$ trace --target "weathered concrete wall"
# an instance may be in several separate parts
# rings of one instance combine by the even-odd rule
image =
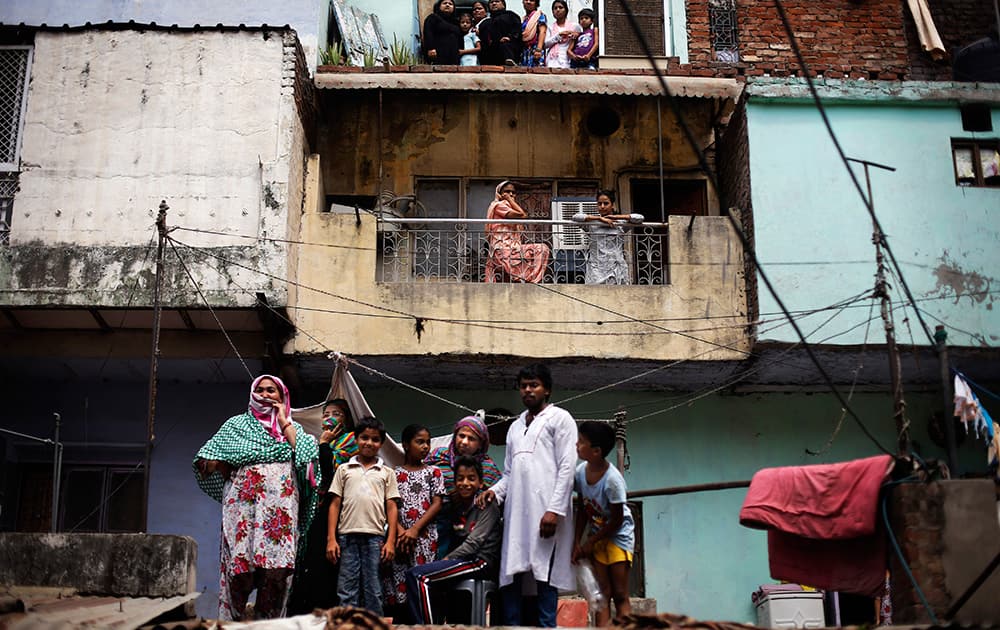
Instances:
[[[385,188],[400,194],[412,194],[415,176],[435,176],[505,178],[598,178],[604,187],[619,188],[618,174],[628,170],[655,172],[658,165],[657,116],[656,102],[653,98],[522,93],[383,92],[381,118],[378,93],[368,92],[325,91],[327,117],[321,124],[316,153],[322,154],[324,183],[328,194],[374,194]],[[662,108],[664,165],[668,172],[697,171],[697,160],[687,145],[669,108]],[[705,99],[679,99],[688,122],[701,147],[708,147],[709,160],[714,159],[712,101]],[[586,120],[596,108],[609,108],[620,118],[620,128],[606,139],[588,132]],[[379,185],[379,147],[385,179]]]
[[[280,279],[288,275],[285,245],[253,240],[258,237],[286,238],[289,227],[289,207],[297,217],[302,201],[303,160],[308,148],[303,117],[312,94],[302,95],[300,49],[290,31],[221,32],[94,31],[37,33],[25,123],[19,191],[14,204],[10,247],[1,264],[0,299],[9,304],[124,305],[129,292],[120,289],[128,278],[149,276],[153,258],[146,251],[155,234],[154,221],[160,200],[168,201],[168,226],[225,232],[231,236],[179,231],[170,236],[189,245],[212,248],[209,253],[250,267],[242,271],[221,260],[180,250],[197,281],[224,305],[253,305],[253,292],[262,291],[277,305],[286,301],[284,283],[257,273],[260,269]],[[183,270],[177,269],[166,293],[176,292],[178,304],[201,304]],[[143,278],[134,304],[148,304],[151,284]]]
[[[195,569],[198,548],[194,540],[185,536],[133,534],[49,534],[3,533],[0,537],[0,584],[73,588],[82,594],[100,594],[139,597],[170,597],[195,591]]]
[[[198,24],[205,26],[220,24],[258,26],[265,24],[273,26],[289,25],[295,30],[306,52],[309,67],[314,70],[318,59],[317,47],[326,44],[329,0],[289,0],[279,3],[262,0],[217,0],[207,3],[196,0],[172,0],[168,2],[145,2],[141,0],[95,0],[84,2],[69,0],[10,0],[0,4],[0,22],[7,24],[25,23],[31,25],[46,24],[50,26],[64,25],[79,26],[87,23],[98,24],[108,21],[150,23],[188,27]]]
[[[997,520],[997,498],[994,483],[988,479],[952,480],[927,484],[920,483],[904,484],[893,489],[891,497],[891,523],[910,569],[935,615],[943,622],[945,613],[966,591],[1000,550],[1000,524]],[[932,621],[896,556],[889,557],[892,577],[893,622],[899,624],[924,624]],[[960,624],[995,624],[1000,617],[1000,573],[994,572],[959,611],[953,621]]]
[[[310,335],[298,334],[285,350],[297,353],[322,353],[332,348],[351,354],[492,354],[539,357],[585,357],[662,359],[697,358],[722,360],[743,358],[750,345],[744,328],[719,327],[719,316],[733,317],[733,322],[746,321],[742,250],[724,217],[699,217],[689,233],[687,217],[671,217],[669,246],[672,284],[664,286],[603,286],[561,285],[555,293],[532,285],[460,283],[378,284],[375,280],[377,251],[375,218],[363,214],[359,226],[353,214],[311,213],[303,216],[301,238],[303,242],[333,246],[300,246],[298,262],[300,288],[294,305],[296,326]],[[586,334],[591,322],[608,318],[608,313],[588,305],[586,301],[613,310],[627,306],[627,312],[642,314],[642,318],[692,318],[683,327],[708,331],[693,333],[698,337],[733,349],[724,349],[639,323],[622,325],[614,330],[625,334],[611,343],[603,336]],[[560,320],[589,323],[554,326],[563,334],[513,334],[508,330],[453,325],[426,320],[419,340],[414,331],[414,318],[374,318],[369,315],[385,315],[387,310],[421,317],[489,322],[519,317],[523,322]],[[380,310],[364,304],[380,305]]]

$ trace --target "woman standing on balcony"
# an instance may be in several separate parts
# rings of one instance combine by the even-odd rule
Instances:
[[[307,531],[316,506],[316,464],[318,457],[317,440],[292,420],[288,389],[279,378],[264,374],[253,381],[247,412],[227,420],[218,431],[199,451],[193,464],[198,484],[205,493],[222,504],[222,520],[219,618],[225,620],[243,620],[249,595],[257,588],[256,615],[260,618],[283,617],[289,584],[294,573],[300,535]]]
[[[539,0],[522,0],[526,15],[522,23],[522,39],[523,49],[521,65],[527,67],[545,67],[545,43],[547,28],[547,19],[545,15],[539,8]]]
[[[459,25],[455,12],[454,0],[437,0],[433,7],[433,11],[426,19],[424,24],[422,45],[427,62],[436,65],[458,65],[464,36]]]
[[[554,0],[552,6],[553,22],[549,24],[545,41],[546,55],[545,66],[552,68],[570,68],[570,63],[568,53],[582,29],[577,23],[567,19],[568,13],[568,6],[565,0]]]
[[[490,252],[486,267],[484,282],[518,282],[537,283],[541,282],[547,269],[550,251],[547,245],[540,243],[523,244],[524,226],[519,224],[491,223],[486,226],[487,236]],[[487,212],[487,219],[525,219],[528,215],[515,200],[516,190],[514,184],[509,181],[504,181],[496,188],[495,199],[490,205]]]
[[[482,43],[481,61],[482,65],[516,65],[521,61],[522,38],[521,18],[514,12],[507,10],[505,0],[489,0],[490,17],[479,24],[478,34]]]

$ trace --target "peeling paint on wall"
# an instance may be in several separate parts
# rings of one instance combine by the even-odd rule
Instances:
[[[953,294],[955,298],[953,304],[959,304],[962,297],[969,297],[970,305],[985,304],[986,310],[992,310],[996,297],[989,292],[994,279],[983,275],[976,271],[967,271],[951,258],[948,250],[945,250],[939,259],[940,263],[933,271],[936,278],[936,286],[930,294],[943,297]]]

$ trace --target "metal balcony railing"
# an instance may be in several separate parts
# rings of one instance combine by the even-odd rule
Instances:
[[[557,220],[500,220],[433,218],[399,218],[382,216],[378,224],[378,258],[376,280],[382,283],[510,283],[582,284],[586,282],[588,265],[608,266],[606,262],[591,260],[590,233],[577,222]],[[620,248],[628,268],[627,284],[662,285],[669,282],[667,247],[668,243],[667,223],[626,224],[622,222],[623,233],[620,238]]]

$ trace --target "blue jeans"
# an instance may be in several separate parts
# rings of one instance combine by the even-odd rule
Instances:
[[[384,537],[380,535],[364,534],[337,534],[337,541],[341,551],[337,590],[341,605],[360,606],[380,616],[383,612],[379,571],[381,547],[384,543]]]
[[[501,589],[503,614],[503,626],[522,626],[522,579],[533,579],[531,572],[515,575],[513,583]],[[537,611],[539,627],[556,627],[558,595],[558,589],[546,582],[536,581],[537,593]]]

